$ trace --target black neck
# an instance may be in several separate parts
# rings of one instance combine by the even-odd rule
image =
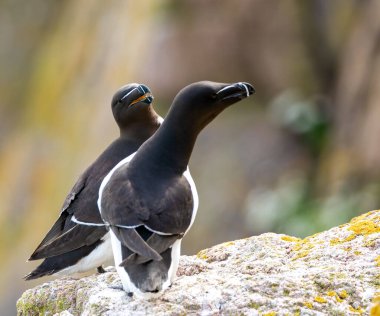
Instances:
[[[146,142],[145,142],[136,155],[130,165],[131,169],[140,170],[137,172],[158,173],[164,173],[168,175],[181,175],[186,169],[199,131],[196,131],[190,120],[180,120],[174,115],[168,114],[162,125],[154,135]],[[178,122],[184,123],[178,126]]]
[[[126,129],[120,129],[120,138],[125,139],[135,140],[136,141],[143,142],[153,135],[158,128],[159,124],[157,120],[153,121],[143,122],[137,122],[128,128]]]
[[[143,142],[145,141],[154,134],[160,125],[158,118],[158,114],[151,108],[147,108],[146,111],[139,116],[135,116],[133,120],[131,120],[123,125],[119,123],[120,133],[120,138],[133,140],[136,141]]]

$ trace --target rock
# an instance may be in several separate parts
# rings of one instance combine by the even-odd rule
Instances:
[[[108,272],[100,275],[94,275],[77,280],[65,278],[49,282],[26,291],[17,302],[18,315],[160,315],[332,315],[380,315],[380,210],[370,212],[354,219],[349,223],[303,239],[270,233],[218,245],[200,252],[195,256],[182,256],[177,279],[171,288],[155,299],[143,300],[130,297],[121,290],[121,283],[117,274],[113,268],[108,268]]]

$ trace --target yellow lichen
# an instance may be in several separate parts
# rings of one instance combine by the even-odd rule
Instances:
[[[346,290],[342,290],[339,294],[339,297],[343,299],[347,298],[348,296],[348,292],[347,294]]]
[[[374,221],[370,220],[358,220],[360,221],[351,222],[350,226],[348,229],[359,235],[367,235],[380,232],[380,226],[375,223]]]
[[[320,296],[316,296],[314,299],[315,302],[321,303],[325,303],[328,301],[326,299]]]
[[[304,250],[306,251],[300,251],[294,258],[293,256],[293,260],[294,260],[305,257],[311,252],[308,250]]]
[[[321,233],[316,233],[314,234],[309,236],[305,238],[305,241],[310,241],[308,240],[313,239],[319,236]]]
[[[371,248],[375,246],[375,239],[365,239],[363,245],[368,248]]]
[[[377,266],[380,267],[380,255],[376,257],[375,260]]]
[[[378,215],[375,210],[371,212],[367,213],[357,217],[353,218],[348,225],[348,230],[353,232],[345,238],[341,239],[335,237],[330,240],[330,245],[335,245],[350,241],[354,239],[359,235],[366,236],[371,234],[380,232],[380,224],[377,222],[380,222],[380,216],[375,216],[375,218],[370,218],[368,217],[374,214]],[[347,226],[345,223],[342,228]]]
[[[337,294],[335,297],[336,301],[340,303],[343,302],[343,298],[342,300]]]
[[[231,246],[235,244],[233,241],[229,241],[231,242],[226,242],[220,245],[226,247]]]
[[[297,242],[297,244],[291,249],[294,251],[300,251],[298,250],[302,249],[303,245],[302,240],[301,242]]]
[[[352,234],[350,235],[344,239],[343,240],[342,242],[347,242],[352,240],[356,238],[357,235],[356,234]]]
[[[269,313],[264,313],[263,316],[276,316],[277,313],[275,312],[267,312]]]
[[[360,255],[363,253],[360,251],[354,251],[354,254],[356,255]]]
[[[332,238],[330,241],[330,245],[335,245],[343,243],[348,242],[356,238],[357,236],[357,234],[355,233],[353,233],[351,234],[345,238],[341,239],[337,238]]]
[[[311,309],[313,308],[313,304],[310,302],[303,302],[303,305],[308,308]]]
[[[305,257],[311,252],[309,251],[315,247],[315,245],[310,242],[310,238],[309,237],[302,240],[297,241],[295,245],[293,246],[292,250],[298,253],[291,259],[294,260]]]
[[[380,292],[378,293],[376,293],[374,299],[372,301],[373,305],[371,307],[370,312],[370,316],[379,316],[380,314]]]
[[[380,304],[379,302],[377,303],[373,306],[371,307],[370,312],[370,316],[379,316],[380,314]]]
[[[334,291],[328,291],[326,294],[331,297],[334,297],[335,298],[337,302],[343,302],[344,299],[347,298],[348,295],[346,291],[344,290],[342,290],[339,294]]]
[[[281,239],[285,241],[292,242],[298,242],[302,240],[296,237],[285,235],[286,236],[282,236]]]
[[[375,214],[374,218],[370,219],[372,220],[375,221],[380,221],[380,210],[375,210],[358,216],[354,218],[350,221],[350,224],[353,223],[364,220],[364,219],[368,219],[370,217],[374,214]]]
[[[207,255],[205,250],[200,250],[202,251],[198,252],[196,256],[197,256],[197,258],[201,259],[206,260],[208,259],[208,255]]]
[[[333,297],[335,298],[337,302],[341,302],[343,301],[335,291],[330,291],[326,293],[328,296]]]
[[[338,238],[332,238],[330,241],[330,245],[335,245],[341,243],[341,240]]]
[[[335,245],[351,241],[360,235],[364,237],[363,245],[367,247],[373,247],[376,242],[372,239],[368,240],[367,235],[380,232],[380,211],[373,211],[357,217],[351,220],[350,223],[344,225],[341,227],[346,227],[351,233],[346,237],[340,239],[336,237],[330,240],[330,245],[334,246]],[[323,243],[323,241],[316,240],[312,240],[320,234],[316,234],[305,238],[302,240],[297,238],[285,235],[281,237],[282,240],[290,242],[295,242],[291,250],[297,253],[293,255],[292,260],[296,260],[308,256],[310,252],[315,246],[317,244]],[[352,251],[352,247],[345,247],[344,250],[348,251]],[[338,295],[334,296],[338,302],[342,298]],[[356,255],[361,255],[362,253],[356,250],[354,253]],[[377,265],[380,265],[376,260]]]
[[[350,305],[349,308],[350,311],[355,313],[359,313],[361,315],[363,313],[363,309],[361,307],[355,308]]]

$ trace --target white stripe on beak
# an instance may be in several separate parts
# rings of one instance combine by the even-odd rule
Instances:
[[[237,84],[244,86],[244,87],[246,91],[246,96],[249,97],[250,93],[249,95],[249,90],[247,86],[247,85],[241,82],[240,82]]]
[[[139,89],[139,87],[137,87],[133,89],[121,98],[120,101],[122,101],[127,97],[133,92],[137,89]]]
[[[223,88],[216,93],[217,95],[222,92],[234,86],[235,85],[231,85],[227,86]]]

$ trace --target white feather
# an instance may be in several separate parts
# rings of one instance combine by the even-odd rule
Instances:
[[[98,246],[88,255],[79,260],[76,264],[68,267],[54,274],[59,276],[63,275],[70,275],[74,274],[81,273],[97,268],[103,264],[107,266],[108,265],[113,265],[114,263],[112,250],[110,236],[108,232],[102,239],[104,241]]]
[[[199,199],[195,183],[190,173],[189,167],[183,174],[187,180],[190,186],[193,198],[193,210],[190,224],[185,233],[186,234],[189,230],[193,224],[196,216],[199,204]]]
[[[176,277],[176,271],[177,273],[180,258],[181,244],[182,239],[177,239],[172,246],[171,255],[171,264],[168,271],[168,279],[163,285],[163,290],[167,289],[175,279]]]
[[[126,292],[134,292],[138,290],[131,281],[128,274],[124,268],[119,266],[122,261],[122,252],[121,243],[111,229],[110,231],[111,241],[115,264],[116,269],[120,277],[122,282],[123,288]]]
[[[180,258],[181,248],[181,243],[182,239],[177,239],[172,246],[171,255],[171,264],[168,271],[168,279],[164,283],[162,287],[162,291],[163,290],[167,289],[175,279],[178,268]],[[185,232],[184,235],[189,231],[194,222],[199,204],[199,199],[194,181],[191,176],[189,168],[183,173],[188,182],[190,186],[193,197],[193,210],[191,220],[189,226]]]
[[[107,225],[103,223],[101,224],[97,223],[85,222],[78,220],[75,216],[74,214],[71,218],[71,221],[76,223],[80,225],[91,226],[104,226]]]

